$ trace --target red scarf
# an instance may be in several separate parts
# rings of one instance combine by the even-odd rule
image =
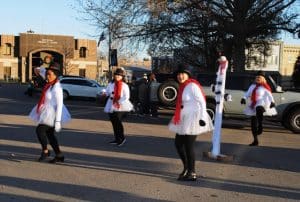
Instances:
[[[48,89],[55,84],[58,80],[59,79],[55,79],[55,80],[51,82],[47,82],[42,91],[42,93],[37,106],[37,113],[41,112],[40,111],[41,106],[44,104],[45,100],[45,96]]]
[[[179,85],[179,88],[176,103],[175,115],[174,116],[173,122],[175,125],[179,124],[180,120],[180,116],[182,103],[182,96],[184,89],[187,85],[191,83],[195,83],[199,88],[205,101],[205,95],[201,85],[200,84],[197,80],[192,79],[188,79],[183,83]]]
[[[256,84],[256,85],[252,92],[251,97],[251,106],[249,107],[254,108],[257,102],[257,97],[256,93],[257,89],[261,86],[265,88],[267,90],[271,92],[271,90],[270,86],[266,83],[262,83],[260,84]]]
[[[123,84],[122,80],[118,81],[115,81],[114,84],[115,84],[114,87],[114,95],[113,100],[113,104],[118,110],[120,107],[120,106],[119,102],[118,102],[121,96],[122,88],[122,82]]]

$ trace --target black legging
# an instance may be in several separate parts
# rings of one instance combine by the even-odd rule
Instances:
[[[115,139],[117,142],[121,142],[123,141],[125,137],[124,136],[124,128],[122,123],[122,119],[125,117],[127,112],[112,112],[114,113],[109,113],[109,117],[112,124],[114,133]]]
[[[56,155],[61,153],[57,139],[55,135],[55,132],[54,127],[51,127],[43,124],[39,124],[36,129],[36,133],[39,141],[42,147],[43,151],[48,149],[47,148],[48,140],[54,151]]]
[[[263,118],[263,114],[265,111],[265,109],[261,106],[257,106],[256,109],[256,116],[252,116],[251,119],[251,126],[252,134],[254,138],[255,141],[259,140],[257,138],[258,134],[259,136],[263,131],[263,124],[262,126]]]
[[[181,159],[184,166],[184,170],[188,169],[188,172],[195,172],[195,157],[194,144],[197,136],[195,135],[180,135],[176,134],[175,141],[175,145],[178,153]]]

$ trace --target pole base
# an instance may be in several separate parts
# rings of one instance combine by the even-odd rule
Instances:
[[[232,155],[225,155],[221,154],[216,156],[213,156],[211,152],[203,152],[203,158],[211,160],[219,161],[220,162],[224,162],[228,163],[233,161],[234,160],[234,156]]]

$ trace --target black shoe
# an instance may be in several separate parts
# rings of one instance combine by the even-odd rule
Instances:
[[[177,179],[178,180],[183,180],[185,176],[186,176],[188,172],[187,169],[185,169],[181,172],[183,173],[180,173]]]
[[[39,162],[45,160],[46,158],[50,156],[50,151],[49,151],[46,153],[42,151],[41,155],[38,160]]]
[[[117,143],[117,146],[120,147],[126,142],[126,141],[125,137],[121,142]]]
[[[194,172],[188,172],[183,178],[182,180],[185,181],[196,181],[197,179],[196,173]]]
[[[114,145],[118,144],[117,140],[113,140],[115,141],[110,141],[109,144],[113,144]]]
[[[250,146],[258,146],[258,141],[254,141],[250,144],[248,145]]]
[[[53,163],[54,164],[58,162],[64,162],[64,156],[55,156],[51,161],[50,159],[49,163]]]

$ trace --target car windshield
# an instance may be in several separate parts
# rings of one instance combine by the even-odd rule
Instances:
[[[101,87],[101,85],[97,82],[93,80],[88,80],[91,82],[97,86],[97,87]]]

